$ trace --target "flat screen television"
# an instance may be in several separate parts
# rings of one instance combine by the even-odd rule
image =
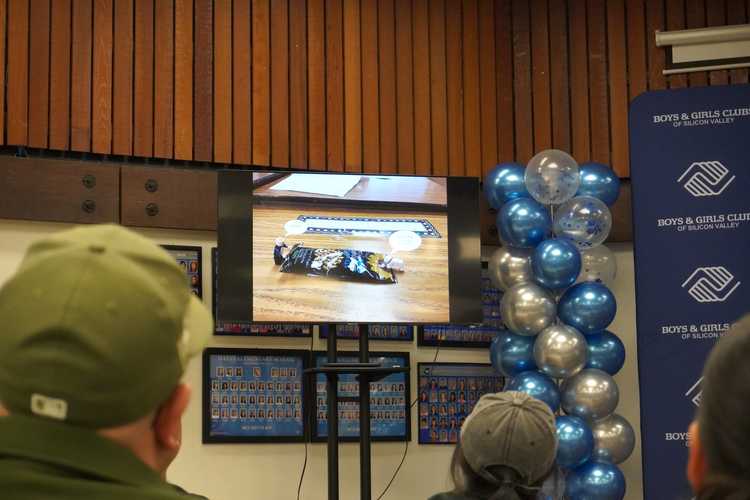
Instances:
[[[475,178],[397,176],[321,173],[220,170],[219,174],[218,241],[220,256],[217,321],[395,324],[478,323],[482,321],[480,274],[479,185]]]

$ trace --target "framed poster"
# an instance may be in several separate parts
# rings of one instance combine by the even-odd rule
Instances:
[[[200,298],[203,298],[203,293],[202,278],[203,274],[202,255],[202,248],[198,246],[168,245],[162,245],[163,248],[175,258],[185,271],[189,279],[192,292]]]
[[[487,348],[496,335],[504,329],[500,312],[501,291],[493,287],[488,274],[488,263],[482,261],[482,299],[483,321],[481,325],[452,325],[448,324],[422,325],[418,326],[418,345],[423,346],[466,347]]]
[[[217,320],[218,302],[217,286],[218,280],[218,249],[214,247],[211,251],[212,279],[212,303],[215,322],[215,335],[248,336],[287,337],[311,337],[313,328],[311,324],[279,323],[255,323],[249,322],[245,323],[220,321]]]
[[[320,338],[327,338],[329,331],[334,330],[337,339],[358,339],[360,330],[367,329],[369,339],[374,340],[413,341],[414,337],[414,325],[406,325],[376,324],[365,325],[350,324],[334,324],[330,325],[320,325]]]
[[[309,350],[276,350],[224,348],[207,348],[203,355],[203,443],[297,442],[304,442],[308,423],[305,400],[306,395],[303,372],[309,365]]]
[[[409,372],[393,374],[370,384],[371,441],[403,441],[411,439],[410,399]],[[315,380],[315,389],[312,407],[312,441],[325,441],[327,434],[327,399],[326,376],[318,373]],[[359,436],[359,401],[338,401],[339,436],[341,441],[357,441]],[[372,352],[369,361],[379,361],[387,367],[409,367],[409,352]],[[343,398],[359,398],[359,383],[355,374],[343,374],[338,377],[338,397]],[[338,362],[358,362],[357,353],[339,353]],[[327,360],[325,352],[315,352],[313,356],[315,366],[322,366]]]
[[[490,364],[464,363],[418,363],[418,380],[419,444],[456,444],[462,423],[472,410],[476,402],[483,394],[502,391],[505,383],[504,377],[496,373]]]

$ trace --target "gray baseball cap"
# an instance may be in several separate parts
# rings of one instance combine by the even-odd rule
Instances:
[[[522,392],[509,391],[483,395],[461,428],[461,447],[465,458],[473,471],[491,483],[499,481],[486,469],[493,466],[504,466],[515,470],[527,486],[535,484],[549,473],[555,461],[557,448],[555,417],[546,404]]]

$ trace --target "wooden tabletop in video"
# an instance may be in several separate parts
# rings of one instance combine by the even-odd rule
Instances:
[[[344,202],[389,202],[403,204],[409,204],[432,205],[442,207],[447,207],[446,178],[435,178],[402,176],[368,175],[362,176],[357,184],[344,196],[340,197],[309,193],[273,189],[278,183],[283,181],[287,176],[270,173],[254,173],[254,180],[263,182],[267,179],[272,179],[254,190],[254,196],[259,197],[277,198],[281,197],[286,198],[290,197],[299,198],[332,200]]]
[[[358,190],[359,183],[347,194],[349,203],[316,205],[309,199],[320,195],[301,196],[300,202],[278,202],[255,204],[253,208],[253,319],[258,322],[293,321],[314,323],[331,322],[355,322],[446,323],[449,318],[448,238],[447,215],[446,210],[426,211],[409,210],[404,204],[405,198],[398,198],[397,182],[388,181],[394,190],[378,194],[377,200],[394,199],[394,210],[359,208],[357,202],[373,200],[367,188]],[[397,283],[351,280],[334,277],[282,272],[273,259],[275,239],[285,236],[284,224],[301,216],[348,217],[425,220],[436,229],[441,237],[423,237],[420,248],[412,251],[398,251],[395,256],[404,260],[405,272],[396,272]],[[387,234],[324,234],[306,233],[299,235],[287,235],[285,241],[290,246],[299,243],[311,248],[354,249],[388,254],[391,250]],[[445,205],[445,188],[429,189],[429,179],[421,178],[422,194],[413,193],[421,205],[432,203]],[[409,180],[402,188],[414,188],[416,178],[396,177]]]

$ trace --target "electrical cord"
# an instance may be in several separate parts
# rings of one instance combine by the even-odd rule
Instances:
[[[382,493],[378,496],[376,500],[381,500],[387,493],[389,489],[394,482],[402,467],[406,459],[408,451],[409,445],[409,440],[405,441],[405,445],[402,457],[400,462]],[[440,350],[440,342],[442,339],[440,338],[437,345],[434,358],[432,363],[436,363]],[[411,404],[410,406],[410,410],[414,408],[417,403],[419,399],[418,392],[419,394],[419,390],[417,387],[417,396]]]
[[[300,477],[298,484],[297,495],[297,500],[300,500],[302,486],[305,474],[308,461],[308,444],[309,438],[308,434],[309,430],[309,426],[303,426],[307,429],[304,434],[304,446],[305,452],[303,465]],[[310,355],[312,356],[314,349],[314,335],[312,330],[310,333]],[[314,382],[312,385],[314,388]]]

